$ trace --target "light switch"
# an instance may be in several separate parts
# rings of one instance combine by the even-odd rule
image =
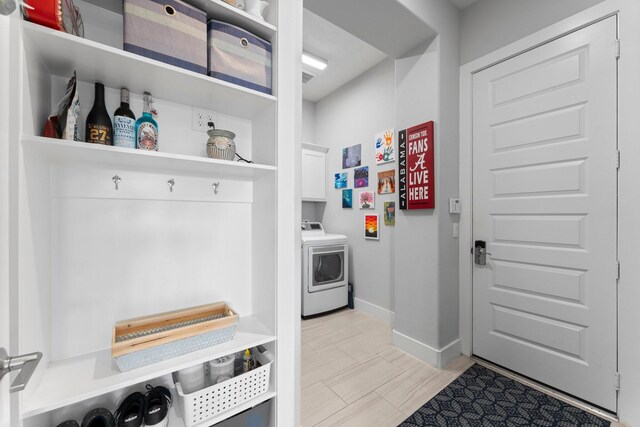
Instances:
[[[449,201],[449,212],[452,214],[460,214],[461,212],[461,206],[460,199],[456,198],[450,198]]]

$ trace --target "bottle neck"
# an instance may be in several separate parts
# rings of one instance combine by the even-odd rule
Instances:
[[[94,104],[100,106],[100,105],[104,105],[104,86],[101,84],[95,84],[95,93]]]

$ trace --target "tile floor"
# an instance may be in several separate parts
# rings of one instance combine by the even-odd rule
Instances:
[[[302,382],[301,423],[303,427],[321,426],[378,427],[395,427],[428,401],[474,363],[468,357],[460,356],[443,370],[438,370],[392,346],[392,332],[389,326],[371,316],[356,310],[346,309],[335,313],[302,321]],[[623,425],[612,422],[612,427]]]
[[[461,356],[443,370],[439,370],[393,347],[391,329],[388,325],[362,312],[347,309],[328,315],[302,321],[302,427],[323,426],[384,426],[395,427],[473,364],[472,360]]]

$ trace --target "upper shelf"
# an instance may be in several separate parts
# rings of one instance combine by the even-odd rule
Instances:
[[[247,13],[242,10],[232,6],[221,0],[186,0],[184,1],[206,12],[208,17],[221,20],[241,27],[266,40],[272,41],[277,30],[275,26],[269,23],[264,20]],[[122,15],[122,0],[87,0],[88,2],[121,15]]]
[[[155,97],[186,105],[196,106],[251,120],[276,103],[275,97],[207,76],[124,51],[116,48],[54,30],[30,22],[22,21],[22,27],[26,56],[33,61],[42,60],[50,73],[68,78],[77,70],[79,80],[92,82],[101,81],[108,87],[118,88],[125,87],[135,93],[151,92]]]
[[[22,143],[25,148],[33,147],[38,153],[46,155],[53,159],[68,161],[93,162],[137,167],[201,173],[214,173],[234,177],[243,177],[254,178],[274,172],[278,168],[274,166],[236,162],[193,156],[108,146],[33,136],[22,136]]]
[[[254,316],[249,316],[240,319],[234,339],[231,341],[140,368],[125,372],[120,372],[113,361],[111,354],[111,348],[68,359],[53,362],[47,367],[34,395],[25,402],[23,416],[27,418],[139,383],[226,355],[275,341],[276,337]]]

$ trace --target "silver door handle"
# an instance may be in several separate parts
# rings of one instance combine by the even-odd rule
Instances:
[[[36,352],[14,357],[10,357],[4,348],[0,348],[0,380],[6,374],[10,372],[19,370],[20,371],[14,381],[10,386],[10,392],[17,392],[23,390],[26,386],[42,357],[42,352]]]

